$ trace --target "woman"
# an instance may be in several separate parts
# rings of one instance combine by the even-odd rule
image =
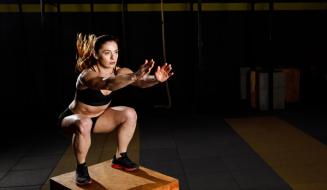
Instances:
[[[111,36],[105,35],[98,37],[91,35],[85,36],[78,34],[76,43],[78,56],[76,68],[80,73],[77,79],[75,97],[66,110],[59,115],[59,124],[65,130],[73,133],[72,143],[77,163],[76,174],[76,183],[79,185],[85,185],[91,183],[92,181],[88,173],[88,169],[85,162],[87,154],[91,144],[91,133],[107,133],[112,131],[117,128],[117,150],[113,158],[112,167],[118,169],[122,169],[126,171],[132,171],[137,170],[139,166],[128,158],[127,153],[127,149],[135,130],[137,119],[137,115],[134,109],[129,107],[124,106],[110,107],[111,96],[114,91],[129,85],[134,85],[143,88],[150,87],[165,81],[173,74],[171,65],[165,64],[161,67],[159,65],[154,75],[148,75],[155,64],[153,60],[147,61],[135,72],[127,68],[121,68],[117,66],[118,54],[118,43],[117,39]]]

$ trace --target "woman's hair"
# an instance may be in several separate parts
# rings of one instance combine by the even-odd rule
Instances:
[[[104,35],[97,37],[93,34],[84,35],[78,32],[76,42],[77,54],[77,58],[76,67],[75,65],[76,70],[80,72],[86,68],[90,68],[96,64],[97,62],[93,55],[93,52],[98,53],[99,49],[101,48],[103,44],[109,41],[113,41],[117,43],[118,45],[118,40],[116,37],[108,35]]]

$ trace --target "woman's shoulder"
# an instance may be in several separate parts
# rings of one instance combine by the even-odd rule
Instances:
[[[86,78],[96,76],[100,74],[93,69],[89,68],[88,68],[86,69],[85,69],[81,72],[79,76],[82,78]]]
[[[133,73],[134,72],[130,69],[126,67],[117,67],[116,70],[116,75],[120,75]]]
[[[91,69],[84,69],[79,75],[76,82],[78,83],[75,85],[79,86],[82,85],[80,86],[84,86],[86,82],[86,81],[90,80],[90,79],[98,76],[98,73],[95,71]]]

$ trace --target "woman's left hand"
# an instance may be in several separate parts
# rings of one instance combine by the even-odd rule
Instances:
[[[167,80],[171,76],[175,73],[171,72],[172,71],[172,67],[171,64],[169,64],[165,63],[161,68],[159,65],[155,73],[155,77],[159,82],[163,82]]]

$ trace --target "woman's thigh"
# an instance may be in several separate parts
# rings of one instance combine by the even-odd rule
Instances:
[[[92,125],[92,120],[89,118],[85,116],[78,114],[75,114],[67,116],[62,120],[61,124],[61,128],[62,127],[65,133],[73,133],[78,131],[81,132],[81,128],[83,128],[88,131],[88,129],[91,129]]]
[[[127,112],[129,112],[129,113],[134,111],[134,109],[129,107],[123,106],[117,106],[113,107],[110,107],[103,112],[99,117],[96,122],[93,132],[96,133],[105,133],[113,131],[113,130],[124,122],[125,122],[128,114]]]

